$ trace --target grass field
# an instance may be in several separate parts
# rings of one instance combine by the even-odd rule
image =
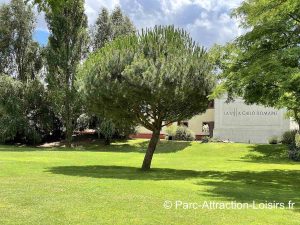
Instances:
[[[127,225],[176,224],[180,225],[219,224],[270,224],[274,225],[299,224],[300,218],[300,163],[295,163],[286,159],[286,148],[282,146],[211,143],[207,144],[180,142],[164,142],[160,143],[152,163],[153,170],[145,173],[139,170],[147,144],[146,140],[134,140],[126,142],[118,142],[108,147],[96,143],[72,149],[58,148],[45,149],[22,147],[0,146],[0,224],[28,224],[32,225],[39,224],[45,225],[50,224],[122,224]],[[250,204],[254,201],[258,204],[268,202],[287,203],[291,201],[295,203],[295,209],[185,209],[181,206],[175,207],[176,202],[197,203],[197,207],[206,202],[230,203],[231,201]],[[163,203],[170,200],[173,204],[171,209],[165,209]]]

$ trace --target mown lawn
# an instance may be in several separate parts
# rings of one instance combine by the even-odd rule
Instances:
[[[290,162],[286,157],[286,148],[282,146],[211,143],[207,144],[178,142],[161,142],[153,161],[153,170],[145,173],[139,170],[147,144],[145,140],[135,140],[126,142],[118,142],[109,147],[97,144],[72,149],[56,148],[46,149],[22,147],[0,146],[0,224],[40,224],[44,225],[51,224],[113,224],[136,225],[176,224],[180,225],[219,224],[270,224],[274,225],[299,224],[300,218],[300,163]],[[181,207],[175,208],[175,201],[201,204],[208,201],[221,203],[233,201],[241,203],[250,203],[281,202],[286,204],[290,201],[295,202],[295,209],[185,209]],[[166,209],[162,206],[166,200],[173,202],[173,208]]]

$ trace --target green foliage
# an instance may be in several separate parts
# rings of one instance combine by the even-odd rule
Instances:
[[[116,131],[114,123],[110,120],[103,120],[101,123],[99,128],[98,129],[98,133],[100,133],[104,136],[105,140],[105,144],[108,145],[110,144],[112,138]]]
[[[9,77],[4,75],[0,76],[0,77],[0,128],[1,126],[0,133],[0,141],[3,142],[10,140],[12,140],[16,137],[18,133],[23,133],[23,127],[27,127],[27,123],[24,117],[23,111],[24,109],[24,104],[22,100],[24,95],[24,91],[23,90],[21,81],[16,81]]]
[[[150,169],[151,160],[159,138],[160,131],[164,125],[163,122],[169,123],[188,119],[195,115],[206,111],[209,101],[208,97],[211,93],[214,85],[214,80],[211,72],[212,68],[209,57],[205,50],[201,47],[197,46],[186,32],[180,29],[176,29],[172,26],[166,27],[157,27],[143,31],[137,36],[133,35],[121,37],[106,45],[98,51],[90,56],[83,66],[80,71],[83,86],[82,88],[88,101],[91,111],[97,113],[105,112],[112,118],[136,122],[140,124],[153,132],[145,157],[142,168],[146,170]]]
[[[33,124],[36,130],[44,136],[54,132],[55,128],[54,129],[55,123],[55,117],[47,91],[42,83],[38,80],[34,80],[24,85],[26,87],[24,88],[25,94],[24,101],[26,106],[25,111],[29,120],[31,124]]]
[[[300,161],[300,149],[295,147],[296,146],[291,146],[289,152],[289,158],[294,161]]]
[[[202,143],[230,143],[230,141],[226,141],[225,139],[225,141],[217,137],[214,137],[204,136],[201,140]]]
[[[12,0],[7,4],[1,4],[0,9],[0,74],[13,75],[22,81],[32,80],[36,77],[42,66],[42,61],[41,50],[38,43],[33,41],[33,33],[35,26],[35,17],[33,11],[33,6],[28,4],[26,5],[23,0]]]
[[[112,29],[109,12],[106,8],[102,8],[100,13],[99,14],[95,24],[92,30],[92,44],[93,50],[96,50],[104,46],[104,44],[110,41],[111,41]]]
[[[300,11],[300,2],[295,0],[288,0],[282,1],[272,0],[268,1],[256,0],[245,1],[232,13],[241,21],[241,25],[246,29],[246,33],[239,37],[235,42],[230,44],[225,47],[220,55],[221,59],[221,68],[223,71],[222,77],[224,81],[223,86],[231,96],[236,94],[243,97],[247,103],[255,103],[278,108],[287,108],[299,125],[300,123],[300,69],[299,65],[300,53],[299,36],[300,32],[299,28],[300,20],[299,9]]]
[[[112,25],[112,40],[113,40],[121,36],[134,34],[136,30],[133,24],[129,18],[128,16],[124,15],[120,7],[116,7],[113,11],[110,17]]]
[[[175,137],[176,133],[177,127],[175,124],[171,124],[173,125],[167,127],[166,130],[166,134],[171,137]]]
[[[300,151],[300,133],[296,133],[295,138],[295,143],[296,149],[297,147]]]
[[[135,27],[127,16],[123,14],[120,8],[117,6],[111,14],[110,13],[107,8],[102,8],[99,14],[95,24],[92,29],[91,32],[92,46],[92,50],[95,51],[103,47],[107,43],[121,36],[131,35],[135,33]],[[127,138],[131,134],[135,133],[136,123],[132,120],[121,118],[117,118],[115,117],[112,123],[114,124],[116,136],[120,138]],[[99,111],[97,111],[98,116],[98,120],[108,121],[112,121],[109,115],[105,115],[105,114],[102,110],[99,116]],[[89,101],[89,99],[84,99],[85,103]],[[92,110],[91,113],[93,114],[95,111]]]
[[[136,129],[137,125],[134,121],[130,121],[126,119],[120,119],[118,120],[114,120],[113,122],[115,126],[116,133],[116,137],[122,139],[126,139],[130,136],[128,135],[134,134],[136,133]]]
[[[186,32],[170,27],[157,27],[152,30],[143,31],[140,36],[129,36],[118,39],[107,45],[98,52],[92,55],[85,63],[80,72],[83,80],[83,88],[93,110],[98,111],[106,110],[111,115],[117,118],[132,119],[137,121],[150,130],[160,130],[162,126],[162,121],[176,121],[186,119],[191,117],[206,110],[208,103],[208,96],[211,92],[214,82],[210,75],[211,67],[208,57],[204,49],[196,45],[191,39]]]
[[[77,88],[75,87],[76,73],[76,69],[79,63],[87,51],[87,18],[84,9],[84,0],[67,0],[65,1],[43,1],[42,4],[43,9],[46,13],[46,20],[50,31],[49,42],[47,49],[47,66],[48,72],[47,79],[50,95],[54,110],[63,122],[66,129],[66,138],[69,146],[71,141],[76,118],[81,114],[82,104],[80,96],[77,92]]]
[[[300,161],[300,135],[298,131],[297,130],[293,130],[293,131],[288,132],[287,131],[283,137],[282,143],[287,144],[288,144],[289,150],[289,158],[295,161]]]
[[[190,141],[196,140],[195,139],[195,134],[189,129],[185,126],[178,126],[176,129],[176,133],[174,137],[175,140]]]
[[[0,60],[1,98],[3,99],[0,105],[1,110],[0,115],[1,130],[0,134],[2,142],[11,141],[34,144],[40,142],[48,136],[56,135],[60,136],[60,124],[55,116],[49,103],[48,94],[43,84],[39,81],[39,74],[41,69],[44,65],[44,52],[37,42],[33,41],[33,34],[35,27],[35,18],[33,5],[27,1],[27,5],[21,0],[13,0],[6,4],[0,5]],[[9,78],[13,77],[17,79]]]
[[[82,131],[88,128],[89,126],[89,125],[91,118],[86,114],[85,113],[81,114],[77,119],[76,124],[78,130]]]
[[[175,124],[171,124],[173,125],[167,127],[166,130],[166,134],[170,137],[172,137],[172,140],[176,140],[191,141],[195,140],[195,134],[189,129],[185,126],[176,126]]]
[[[204,136],[201,140],[202,143],[206,143],[211,142],[211,141],[210,137],[206,136]]]
[[[27,83],[23,83],[8,76],[0,76],[0,142],[15,141],[22,142],[31,144],[35,144],[41,142],[42,138],[52,132],[53,128],[53,114],[49,106],[49,102],[43,85],[37,80],[32,81]]]
[[[128,16],[124,15],[121,10],[120,7],[116,7],[111,14],[109,13],[108,9],[104,8],[102,8],[100,13],[92,30],[92,47],[94,52],[98,49],[103,47],[106,43],[115,39],[119,37],[133,34],[137,31],[136,30],[133,24],[130,20]]]
[[[273,136],[268,139],[269,144],[278,144],[278,137],[277,136]]]
[[[291,131],[287,131],[283,133],[281,142],[284,144],[289,145],[294,145],[295,141],[295,136],[297,132],[297,130],[293,130]]]

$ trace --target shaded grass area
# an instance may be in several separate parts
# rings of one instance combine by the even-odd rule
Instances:
[[[118,141],[107,147],[98,142],[79,145],[74,149],[61,148],[32,148],[24,147],[0,146],[0,224],[146,224],[221,224],[299,224],[300,216],[300,163],[290,162],[287,157],[287,147],[280,145],[258,145],[214,143],[202,144],[194,142],[171,142],[163,141],[159,143],[157,154],[153,157],[153,170],[145,172],[139,169],[148,143],[146,140],[133,140],[124,142]],[[174,202],[178,200],[199,203],[206,201],[223,202],[235,201],[242,203],[286,202],[291,201],[296,203],[294,209],[236,210],[202,210],[164,209],[163,204],[166,200]]]
[[[95,144],[90,144],[83,146],[79,146],[79,149],[81,149],[84,151],[88,151],[109,152],[130,152],[145,153],[147,149],[148,145],[148,141],[140,139],[141,140],[131,140],[124,142],[125,141],[120,141],[112,143],[110,146],[105,146],[102,142]],[[192,142],[173,142],[162,140],[161,139],[156,149],[156,153],[169,153],[181,151],[190,146]]]
[[[20,145],[21,146],[6,145],[0,146],[0,151],[14,151],[18,152],[39,151],[77,151],[108,152],[124,152],[124,153],[128,152],[145,153],[147,149],[148,145],[148,140],[139,139],[139,140],[115,141],[110,146],[105,145],[103,140],[93,140],[90,142],[80,142],[74,143],[75,147],[70,149],[67,148],[63,145],[56,147],[31,147]],[[174,152],[181,151],[190,146],[192,142],[184,142],[186,141],[178,142],[172,142],[161,140],[157,147],[156,153],[169,153]]]
[[[296,194],[300,189],[300,170],[289,171],[287,170],[279,170],[255,172],[247,171],[233,171],[229,172],[211,171],[205,171],[185,170],[161,168],[155,168],[150,171],[146,172],[134,167],[114,166],[71,166],[53,167],[46,171],[56,174],[61,174],[69,176],[73,176],[99,178],[134,180],[151,180],[155,181],[160,180],[175,180],[198,179],[211,179],[196,183],[200,185],[204,184],[213,187],[207,194],[225,197],[240,202],[265,201],[272,199],[281,202],[287,201],[286,196],[280,195],[275,195],[276,189],[283,193],[290,193],[289,200],[300,203],[300,194]]]
[[[287,156],[287,147],[284,145],[258,145],[254,146],[250,146],[248,147],[250,150],[248,154],[243,157],[243,159],[250,160],[250,161],[259,162],[259,161],[264,162],[273,162],[277,163],[281,162],[285,162],[289,160]]]

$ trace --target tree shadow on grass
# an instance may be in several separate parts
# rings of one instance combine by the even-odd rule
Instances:
[[[95,141],[88,143],[79,143],[73,148],[66,148],[61,146],[48,148],[46,147],[34,147],[22,146],[4,145],[0,145],[0,151],[22,152],[35,151],[67,151],[90,152],[109,152],[132,153],[132,152],[139,153],[145,153],[149,142],[149,140],[140,140],[139,142],[133,143],[129,141],[114,141],[110,146],[104,145],[103,141]],[[158,144],[155,153],[171,153],[181,151],[185,149],[190,146],[192,142],[174,141],[169,141],[161,140]]]
[[[256,172],[252,171],[233,171],[229,172],[215,171],[205,171],[181,170],[162,168],[156,168],[146,172],[134,167],[112,166],[102,166],[97,165],[93,166],[63,166],[50,168],[46,171],[55,174],[61,174],[69,176],[88,177],[103,179],[102,178],[132,180],[150,180],[154,181],[163,180],[180,180],[193,179],[190,181],[197,185],[208,186],[204,193],[202,190],[200,194],[209,197],[217,197],[222,199],[246,203],[244,202],[252,203],[252,201],[256,201],[257,203],[272,202],[282,202],[286,203],[290,200],[296,203],[297,207],[299,207],[300,201],[300,170],[289,171],[285,170],[260,171]]]
[[[242,161],[253,162],[271,163],[282,164],[282,163],[287,164],[297,164],[297,162],[295,162],[291,161],[288,157],[288,150],[287,146],[283,145],[252,145],[254,146],[249,146],[250,149],[248,154],[241,158]]]
[[[123,179],[128,180],[184,180],[184,179],[197,177],[200,173],[198,171],[188,170],[180,170],[157,168],[152,169],[148,171],[143,171],[139,168],[134,167],[112,166],[104,166],[94,165],[96,166],[90,165],[92,166],[67,166],[53,167],[48,169],[47,171],[56,174],[61,174],[71,176],[87,177],[100,178]]]
[[[222,173],[212,177],[212,179],[196,182],[199,185],[206,185],[210,187],[209,191],[205,195],[208,197],[215,197],[224,198],[224,200],[236,201],[243,203],[251,203],[254,201],[257,203],[273,202],[284,203],[288,203],[290,200],[295,203],[296,210],[300,211],[300,170],[291,171],[281,170],[274,170],[272,171],[263,171],[259,172],[243,171],[237,171]]]
[[[128,152],[129,154],[130,152],[143,153],[143,155],[146,151],[148,146],[149,140],[144,140],[133,144],[129,142],[128,143],[124,142],[115,142],[110,145],[111,146],[106,146],[101,143],[96,144],[92,144],[88,146],[83,146],[82,150],[85,151],[107,152],[120,152],[124,153]],[[190,146],[191,146],[191,142],[187,142],[171,141],[161,140],[157,145],[157,147],[155,153],[169,153],[181,151],[185,149]]]

